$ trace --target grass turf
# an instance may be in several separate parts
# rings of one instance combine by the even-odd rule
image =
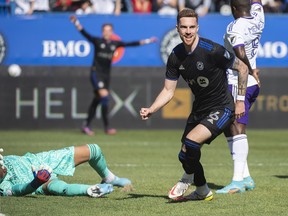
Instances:
[[[180,145],[181,130],[132,130],[120,131],[116,136],[109,136],[97,131],[96,136],[92,137],[85,136],[76,130],[50,131],[0,131],[0,147],[4,148],[6,155],[12,154],[21,155],[27,152],[37,152],[60,148],[72,145],[80,145],[88,143],[96,143],[102,148],[109,167],[117,176],[130,178],[134,186],[134,191],[128,192],[122,192],[120,188],[115,188],[114,192],[103,198],[95,199],[87,197],[65,197],[29,195],[24,197],[0,197],[0,213],[7,215],[83,215],[132,216],[175,215],[179,216],[190,215],[206,216],[241,215],[278,215],[287,215],[288,207],[286,197],[288,193],[287,185],[288,177],[287,169],[288,165],[287,153],[288,151],[287,130],[249,130],[248,134],[250,147],[249,158],[250,171],[256,183],[256,190],[242,194],[224,195],[214,194],[214,201],[203,201],[179,203],[170,203],[166,196],[168,192],[181,176],[183,172],[177,157]],[[205,145],[202,149],[202,156],[201,160],[205,170],[206,177],[212,192],[230,183],[232,175],[232,162],[225,139],[222,134],[209,146]],[[74,177],[60,177],[69,183],[77,183],[94,184],[100,182],[100,178],[87,163],[77,167]]]

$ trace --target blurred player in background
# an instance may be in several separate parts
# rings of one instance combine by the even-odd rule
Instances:
[[[53,150],[34,154],[29,152],[22,156],[11,155],[3,156],[0,154],[0,196],[23,196],[32,193],[46,195],[71,196],[81,196],[100,197],[113,191],[113,186],[122,187],[127,190],[131,187],[131,181],[126,178],[120,178],[116,176],[108,169],[104,155],[103,155],[100,147],[96,144],[89,144],[81,146],[73,146],[57,150]],[[68,184],[57,177],[58,175],[69,176],[73,176],[76,167],[84,162],[88,162],[91,167],[99,174],[102,179],[101,184],[92,185],[78,184]],[[0,149],[0,153],[4,150]]]
[[[240,99],[245,100],[245,115],[240,118],[235,120],[231,126],[229,131],[225,132],[228,144],[234,163],[234,172],[231,184],[215,192],[222,194],[243,192],[254,189],[255,184],[252,178],[251,178],[247,163],[248,151],[248,142],[246,132],[246,126],[248,123],[248,116],[249,110],[256,99],[259,93],[260,82],[259,77],[259,71],[256,67],[256,60],[260,38],[265,25],[264,11],[260,0],[231,0],[231,9],[235,20],[228,25],[224,39],[225,47],[232,52],[248,66],[249,70],[249,73],[246,96]],[[229,88],[235,100],[237,99],[237,92],[239,88],[237,83],[238,73],[232,70],[228,70],[228,78]]]
[[[198,35],[198,16],[193,9],[183,9],[178,14],[176,27],[182,42],[174,48],[168,59],[166,70],[166,77],[164,87],[153,103],[149,108],[141,108],[140,115],[144,121],[154,113],[167,104],[173,97],[180,74],[187,83],[193,93],[195,98],[192,111],[187,120],[186,126],[181,140],[182,144],[181,149],[178,156],[185,173],[182,179],[173,187],[169,193],[169,198],[179,201],[194,200],[213,200],[213,194],[207,184],[202,165],[200,161],[201,155],[201,148],[204,143],[210,144],[216,137],[222,133],[225,128],[230,126],[234,119],[234,110],[236,118],[238,118],[245,114],[244,100],[237,101],[235,106],[232,96],[228,89],[226,70],[231,68],[239,72],[239,82],[238,95],[245,96],[248,76],[248,69],[246,65],[222,46],[210,40],[203,38]],[[196,190],[187,196],[183,196],[189,186],[193,180],[194,173],[194,183],[196,186]]]
[[[83,126],[82,131],[88,135],[94,135],[94,133],[91,129],[91,123],[95,116],[96,109],[99,104],[101,104],[101,112],[104,125],[104,129],[106,134],[115,134],[116,132],[115,128],[110,128],[109,125],[108,113],[110,78],[112,59],[114,53],[118,47],[137,46],[152,43],[156,41],[156,38],[152,37],[148,39],[126,43],[121,41],[116,41],[112,39],[113,34],[113,28],[112,24],[102,24],[102,37],[94,37],[87,33],[82,26],[76,16],[71,16],[70,18],[72,23],[74,23],[79,32],[94,45],[94,54],[93,63],[91,68],[90,79],[94,89],[94,98],[92,101],[88,111],[88,116]]]

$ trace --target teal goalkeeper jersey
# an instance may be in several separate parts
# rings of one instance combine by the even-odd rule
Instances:
[[[17,156],[11,155],[13,156],[4,156],[4,164],[7,170],[7,173],[3,180],[3,181],[0,185],[0,193],[4,194],[5,196],[7,192],[8,194],[6,195],[11,195],[12,187],[14,185],[19,184],[23,184],[31,182],[34,178],[30,161],[25,157]]]
[[[7,170],[7,175],[1,180],[0,178],[0,195],[11,195],[13,185],[30,183],[34,178],[32,170],[32,164],[37,170],[41,165],[45,166],[49,166],[53,170],[52,177],[56,177],[58,175],[72,176],[75,170],[74,159],[74,147],[70,147],[57,150],[53,150],[46,152],[36,153],[38,154],[27,153],[23,156],[18,156],[14,155],[4,156],[4,165]]]

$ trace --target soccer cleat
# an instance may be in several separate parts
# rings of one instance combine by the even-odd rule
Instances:
[[[188,188],[191,184],[187,182],[185,182],[181,180],[178,182],[177,182],[169,192],[168,197],[171,199],[177,199],[179,197],[183,196],[187,190]]]
[[[216,194],[228,194],[241,193],[245,192],[245,186],[243,182],[244,181],[232,181],[231,183],[223,188],[216,191]]]
[[[130,180],[126,178],[120,178],[116,176],[115,176],[114,180],[110,182],[107,182],[107,185],[108,184],[112,184],[114,186],[120,187],[124,187],[128,185],[131,185],[132,184]],[[101,184],[106,182],[102,181]]]
[[[89,136],[93,136],[94,134],[94,132],[88,127],[83,127],[82,130],[82,132]]]
[[[117,133],[117,130],[113,128],[108,128],[110,129],[106,129],[105,132],[107,135],[113,135]]]
[[[91,197],[95,198],[102,197],[103,195],[111,193],[113,190],[113,185],[111,184],[97,184],[92,186],[87,189],[87,194]]]
[[[246,190],[249,191],[254,189],[255,187],[255,183],[251,177],[249,176],[243,179],[243,183],[245,187]]]
[[[192,193],[186,196],[178,197],[177,200],[174,201],[178,202],[193,201],[201,201],[201,200],[205,201],[209,201],[213,199],[213,195],[212,191],[209,191],[209,193],[205,195],[201,195],[199,194],[195,191],[192,192]]]

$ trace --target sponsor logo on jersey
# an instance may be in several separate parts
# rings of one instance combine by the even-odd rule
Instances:
[[[166,64],[168,57],[172,51],[174,47],[178,45],[178,44],[182,42],[176,29],[177,28],[174,28],[166,33],[163,38],[160,47],[160,51],[162,60],[164,64]]]
[[[184,66],[181,64],[179,68],[179,70],[185,70]]]
[[[197,79],[197,82],[199,86],[203,87],[207,87],[209,85],[209,81],[208,78],[201,76],[200,75]]]
[[[0,33],[0,64],[2,62],[5,56],[6,51],[5,42],[3,37]]]
[[[195,80],[193,79],[186,79],[186,81],[188,84],[189,85],[193,86],[191,85],[195,84]]]

